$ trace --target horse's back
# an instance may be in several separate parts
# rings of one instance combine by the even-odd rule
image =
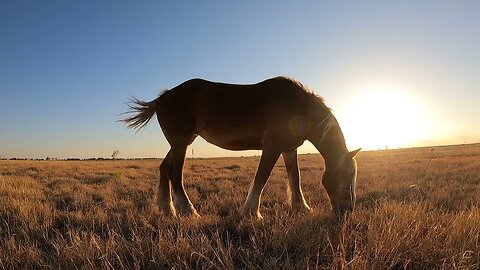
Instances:
[[[267,126],[274,121],[281,121],[280,117],[294,108],[302,109],[302,106],[295,106],[299,96],[306,93],[295,82],[284,78],[274,78],[256,84],[242,85],[212,82],[201,79],[193,79],[185,82],[174,88],[163,93],[158,99],[157,116],[160,124],[166,136],[170,133],[175,136],[179,134],[196,134],[200,135],[210,142],[224,148],[233,150],[250,149],[257,149],[262,147],[262,137]]]

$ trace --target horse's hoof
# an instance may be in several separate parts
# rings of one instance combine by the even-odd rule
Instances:
[[[180,211],[177,207],[177,211],[179,215],[179,216],[186,217],[199,218],[201,217],[198,213],[195,208],[191,207],[187,207],[186,209],[181,209]]]
[[[158,205],[158,209],[161,215],[167,217],[174,218],[177,216],[176,211],[174,207],[170,202],[170,204],[166,204],[160,203]]]
[[[195,218],[201,218],[201,217],[197,212],[195,209],[190,215],[190,217]]]
[[[253,212],[249,211],[245,211],[242,213],[242,217],[245,218],[250,218],[254,219],[258,221],[262,221],[264,219],[262,215],[261,215],[259,211],[255,211]]]
[[[174,210],[161,210],[160,208],[160,214],[166,217],[171,218],[176,218],[177,216]]]
[[[291,205],[291,209],[292,213],[312,213],[313,211],[313,209],[305,203],[296,203],[298,204],[293,204]]]

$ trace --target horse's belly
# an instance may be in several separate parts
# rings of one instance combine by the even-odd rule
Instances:
[[[262,132],[257,132],[245,130],[232,130],[224,131],[204,130],[198,134],[208,142],[213,144],[219,147],[229,150],[261,150],[263,145],[263,136]]]

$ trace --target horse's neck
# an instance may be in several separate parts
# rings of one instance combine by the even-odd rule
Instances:
[[[329,128],[325,137],[319,146],[322,146],[318,149],[325,161],[325,170],[334,170],[345,158],[348,152],[343,134],[337,122],[336,124]]]

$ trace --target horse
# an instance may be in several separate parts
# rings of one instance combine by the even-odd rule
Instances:
[[[254,84],[230,84],[197,79],[188,80],[173,88],[160,93],[156,99],[148,102],[132,97],[127,104],[130,110],[125,113],[130,115],[120,120],[128,127],[139,130],[146,126],[155,114],[162,131],[171,147],[159,167],[160,175],[157,201],[160,212],[168,216],[199,216],[196,210],[185,191],[183,183],[183,169],[187,148],[199,135],[210,143],[228,150],[261,150],[261,156],[257,170],[243,207],[242,216],[250,215],[262,220],[259,209],[262,191],[277,160],[282,154],[288,176],[288,189],[289,203],[295,211],[312,211],[302,194],[296,149],[307,140],[311,142],[324,158],[325,171],[322,177],[322,183],[327,192],[334,213],[341,214],[354,209],[356,200],[355,187],[357,168],[355,157],[360,150],[348,151],[342,131],[330,108],[326,106],[323,99],[294,79],[283,77],[276,77]]]

